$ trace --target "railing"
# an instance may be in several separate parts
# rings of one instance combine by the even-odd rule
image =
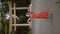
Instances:
[[[12,9],[12,7],[12,3],[9,1],[8,0],[9,5],[9,9],[10,17],[9,28],[9,34],[12,30],[12,26],[14,26],[14,30],[16,31],[16,26],[30,26],[31,28],[31,23],[23,24],[16,24],[16,16],[13,17],[14,19],[14,24],[12,24],[12,10],[13,8],[14,12],[14,15],[16,15],[16,10],[19,9],[29,9],[29,7],[16,7],[15,2],[14,4]]]

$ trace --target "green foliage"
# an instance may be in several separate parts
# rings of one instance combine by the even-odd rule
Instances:
[[[6,1],[1,3],[3,4],[3,6],[0,10],[0,34],[9,34],[9,23],[7,19],[5,17],[5,13],[6,13],[8,9],[7,6]]]
[[[29,34],[33,34],[32,33],[30,29]]]
[[[2,28],[1,19],[2,19],[1,14],[1,10],[0,13],[0,33]]]

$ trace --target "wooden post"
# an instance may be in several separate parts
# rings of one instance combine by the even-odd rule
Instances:
[[[12,30],[12,25],[11,27],[12,23],[12,3],[9,1],[8,0],[9,10],[10,19],[9,22],[9,34],[11,34]]]
[[[15,3],[14,1],[14,3],[14,24],[16,24],[16,11],[15,6],[16,8]],[[16,25],[14,25],[14,29],[16,32]]]

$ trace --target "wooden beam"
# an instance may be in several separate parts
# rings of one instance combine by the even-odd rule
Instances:
[[[29,26],[31,24],[12,24],[12,26]]]
[[[15,9],[20,9],[18,10],[23,9],[29,9],[29,7],[16,7]],[[11,8],[13,9],[15,8]]]

